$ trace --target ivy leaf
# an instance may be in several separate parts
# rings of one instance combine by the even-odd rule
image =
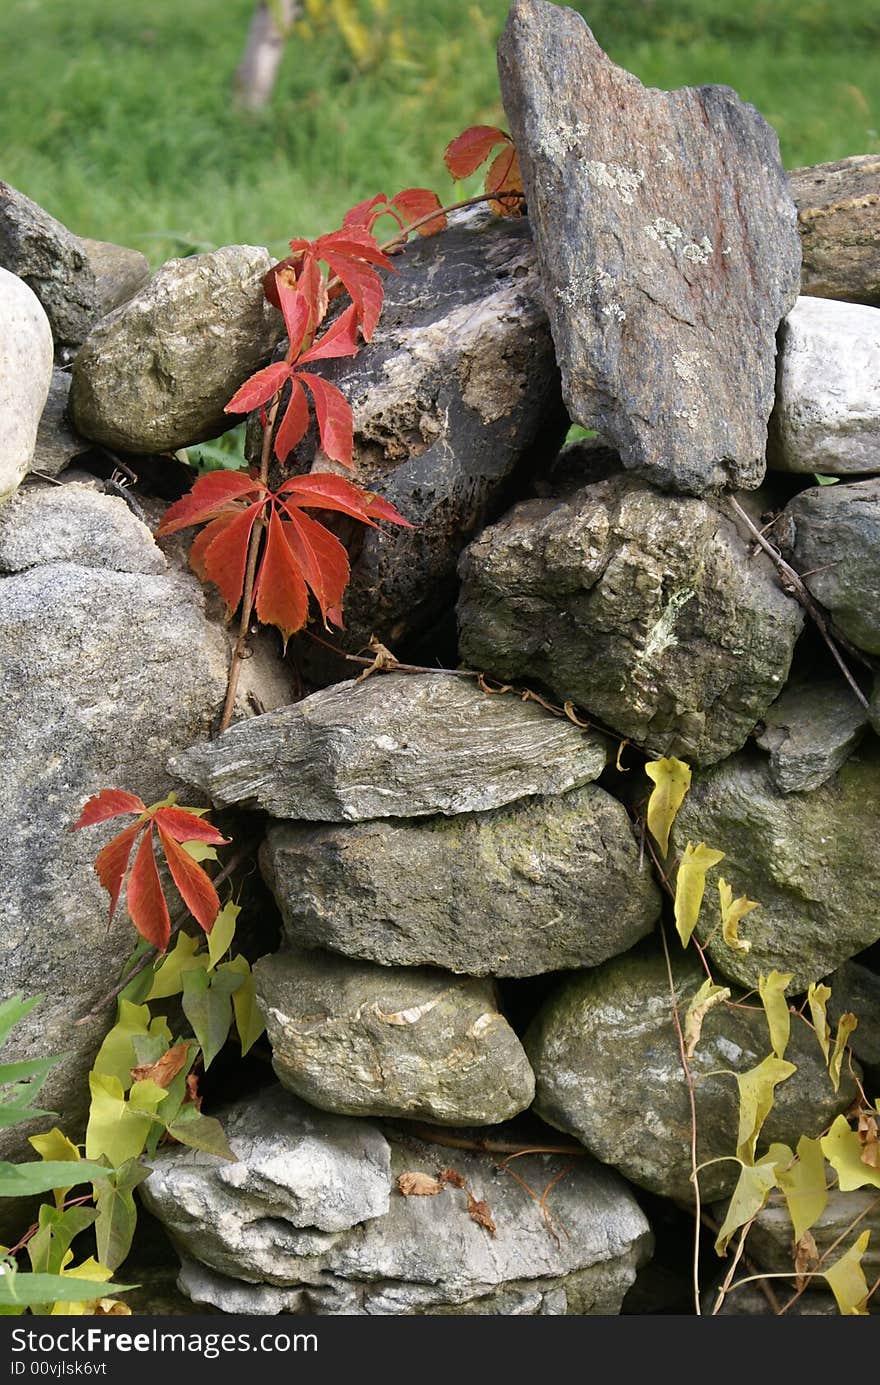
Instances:
[[[108,1176],[110,1169],[98,1163],[81,1160],[77,1162],[47,1160],[42,1162],[29,1162],[17,1164],[0,1161],[0,1197],[26,1197],[42,1194],[63,1186],[66,1181],[72,1179],[68,1189],[79,1184]]]
[[[827,1192],[824,1157],[820,1140],[801,1136],[797,1146],[797,1160],[788,1167],[778,1173],[778,1184],[784,1196],[793,1228],[795,1241],[799,1242],[820,1217],[827,1203]]]
[[[114,1271],[124,1261],[129,1252],[137,1222],[137,1211],[132,1192],[152,1171],[133,1157],[107,1178],[95,1185],[95,1199],[96,1205],[95,1232],[98,1255],[100,1262]]]
[[[866,1186],[880,1187],[880,1170],[862,1161],[862,1142],[857,1132],[852,1130],[844,1116],[840,1115],[834,1121],[827,1135],[821,1137],[820,1144],[825,1157],[831,1165],[837,1175],[840,1191],[847,1192]]]
[[[206,1070],[227,1041],[232,1021],[231,995],[244,979],[239,973],[229,970],[228,966],[219,968],[209,975],[206,971],[187,971],[183,977],[183,1010],[201,1047]]]
[[[791,1151],[784,1146],[775,1145],[755,1164],[745,1164],[741,1168],[737,1185],[730,1199],[724,1219],[715,1241],[715,1250],[719,1256],[724,1255],[730,1240],[737,1230],[757,1214],[765,1205],[769,1195],[776,1183],[776,1166],[787,1156],[791,1157]]]
[[[113,1166],[120,1166],[139,1155],[145,1147],[156,1117],[156,1109],[166,1095],[165,1090],[154,1083],[147,1081],[135,1082],[127,1099],[121,1082],[116,1076],[98,1074],[93,1071],[89,1075],[91,1102],[86,1137],[86,1154],[88,1159],[107,1158]]]
[[[43,1160],[59,1163],[80,1161],[81,1157],[79,1147],[69,1140],[57,1126],[48,1132],[29,1137],[29,1142]],[[56,1206],[61,1208],[73,1184],[54,1188]]]
[[[417,228],[417,234],[424,237],[435,235],[447,227],[447,217],[442,211],[439,197],[432,190],[421,188],[410,188],[399,192],[392,200],[391,204],[399,213],[405,225],[420,221],[434,211],[440,213]]]
[[[7,1269],[0,1276],[0,1312],[21,1310],[28,1307],[57,1301],[62,1292],[65,1296],[65,1305],[70,1312],[69,1304],[91,1301],[95,1298],[95,1281],[90,1266],[87,1261],[83,1266],[60,1275],[35,1274],[18,1272],[13,1269]],[[103,1282],[105,1293],[124,1292],[134,1286]]]
[[[831,998],[831,990],[827,985],[814,983],[809,986],[807,995],[811,1018],[826,1064],[830,1062],[830,1047],[831,1031],[826,1012],[827,1001]]]
[[[77,1235],[95,1222],[96,1214],[92,1208],[72,1207],[63,1210],[44,1203],[38,1211],[38,1230],[26,1244],[31,1267],[34,1273],[58,1274],[67,1258],[71,1242]]]
[[[706,873],[724,858],[724,853],[708,847],[703,842],[694,847],[689,841],[677,870],[674,908],[676,927],[683,945],[687,945],[698,920],[705,888]]]
[[[189,1050],[193,1045],[188,1041],[183,1041],[168,1049],[157,1060],[137,1065],[131,1071],[131,1077],[136,1081],[150,1080],[160,1087],[167,1090],[173,1080],[189,1062],[190,1067]]]
[[[61,1274],[62,1283],[69,1276],[78,1282],[93,1281],[93,1299],[89,1300],[78,1299],[74,1301],[67,1299],[60,1299],[53,1304],[50,1315],[62,1316],[91,1314],[99,1296],[95,1291],[95,1287],[99,1285],[104,1286],[106,1293],[116,1286],[107,1284],[112,1278],[112,1272],[92,1257],[78,1265],[67,1270],[62,1267]],[[68,1252],[68,1260],[73,1258],[72,1252]],[[66,1287],[62,1291],[68,1293]]]
[[[444,154],[444,161],[451,176],[458,181],[471,175],[486,161],[490,153],[499,143],[510,142],[510,136],[498,127],[479,125],[468,128],[449,143]]]
[[[783,1058],[790,1034],[790,1014],[784,991],[793,978],[793,974],[778,973],[774,968],[767,977],[760,973],[758,985],[759,993],[764,1008],[770,1034],[771,1047],[778,1058]]]
[[[747,954],[751,949],[751,942],[739,938],[738,931],[739,924],[744,917],[754,909],[760,907],[758,902],[748,900],[745,896],[734,900],[732,887],[722,878],[718,880],[723,940],[734,950]]]
[[[208,938],[209,971],[213,969],[230,947],[235,935],[237,920],[241,908],[230,900],[223,908],[217,918],[211,933]]]
[[[257,1005],[254,983],[250,965],[245,957],[238,955],[222,967],[242,977],[241,983],[232,993],[232,1002],[243,1057],[265,1030],[265,1024],[262,1014]]]
[[[761,1129],[772,1107],[776,1085],[792,1076],[796,1070],[796,1066],[771,1054],[753,1068],[736,1076],[739,1092],[739,1123],[736,1154],[746,1165],[754,1163],[756,1143]]]
[[[673,757],[648,762],[645,766],[645,772],[654,784],[647,806],[647,827],[660,847],[664,858],[668,855],[670,831],[678,811],[691,785],[691,769],[686,763]]]
[[[179,1115],[168,1127],[168,1133],[179,1142],[192,1148],[213,1154],[230,1162],[238,1162],[238,1158],[229,1145],[221,1124],[216,1118],[202,1115],[194,1105],[186,1105]]]
[[[841,1315],[868,1315],[867,1301],[869,1290],[862,1268],[861,1262],[870,1241],[870,1231],[863,1231],[847,1251],[831,1266],[822,1272],[834,1296]]]
[[[707,979],[693,997],[686,1012],[684,1034],[687,1056],[692,1058],[699,1042],[705,1017],[715,1006],[730,998],[731,992],[730,987],[722,987]]]
[[[119,1081],[124,1091],[132,1085],[131,1070],[139,1061],[133,1044],[136,1037],[149,1035],[161,1039],[166,1047],[170,1043],[171,1035],[165,1017],[159,1016],[152,1019],[147,1005],[136,1005],[120,998],[118,1002],[118,1018],[116,1023],[107,1033],[95,1059],[92,1071],[99,1075],[114,1075]]]
[[[848,1040],[859,1024],[856,1016],[849,1011],[840,1016],[836,1033],[834,1047],[828,1066],[829,1075],[835,1092],[839,1091],[842,1063]]]
[[[155,972],[152,986],[146,998],[149,1001],[168,998],[180,994],[183,988],[183,974],[187,971],[195,969],[204,970],[208,964],[208,954],[199,950],[200,944],[199,940],[181,931],[177,936],[174,948],[168,952]]]

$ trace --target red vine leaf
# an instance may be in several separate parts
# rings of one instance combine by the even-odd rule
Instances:
[[[453,178],[459,180],[468,177],[485,162],[491,152],[499,143],[510,142],[510,136],[497,127],[479,125],[468,128],[450,142],[445,151],[444,160],[447,168]]]
[[[511,143],[504,147],[492,162],[487,175],[485,187],[486,192],[518,194],[520,198],[514,197],[507,197],[501,200],[492,200],[489,205],[493,212],[501,216],[516,216],[520,214],[523,189],[518,155],[515,146]]]
[[[392,206],[397,209],[406,226],[419,221],[436,210],[439,214],[417,227],[417,233],[424,237],[431,236],[445,229],[447,222],[446,214],[442,212],[440,200],[432,190],[420,188],[411,188],[398,193],[392,200]]]
[[[485,162],[493,150],[500,144],[502,148],[492,161],[484,185],[486,193],[513,194],[507,198],[493,198],[489,205],[496,214],[504,216],[520,215],[523,191],[518,155],[510,135],[496,127],[474,126],[465,131],[449,144],[445,154],[447,167],[454,178],[467,177]]]

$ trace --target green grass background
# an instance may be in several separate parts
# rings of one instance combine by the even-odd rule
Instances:
[[[0,0],[0,176],[27,193],[78,233],[135,245],[156,264],[168,256],[234,242],[263,243],[279,254],[288,238],[335,228],[348,206],[373,192],[421,184],[449,190],[441,153],[449,139],[472,122],[503,123],[493,51],[508,8],[504,0],[311,0],[312,19],[289,40],[272,106],[255,118],[233,108],[230,82],[242,49],[253,0]],[[610,55],[653,86],[727,82],[757,106],[777,129],[788,167],[880,150],[880,0],[585,0],[577,5]],[[347,41],[340,12],[363,24]]]

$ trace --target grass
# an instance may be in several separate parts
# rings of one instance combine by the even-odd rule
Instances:
[[[38,201],[78,233],[135,245],[157,264],[166,257],[234,242],[264,244],[279,254],[290,235],[312,235],[337,226],[346,207],[376,191],[422,184],[448,191],[441,150],[466,124],[503,123],[493,51],[508,7],[504,0],[309,0],[310,21],[289,41],[272,109],[254,118],[234,110],[229,93],[254,0],[0,0],[0,176]],[[652,86],[721,82],[734,86],[776,126],[788,167],[880,150],[880,14],[874,0],[584,0],[577,5],[610,55]],[[346,39],[332,12],[363,22]]]

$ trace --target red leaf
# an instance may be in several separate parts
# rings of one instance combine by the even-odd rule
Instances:
[[[296,362],[297,367],[305,363],[321,359],[345,357],[356,355],[359,349],[358,334],[358,317],[354,303],[338,317],[323,334]]]
[[[156,531],[157,536],[164,536],[190,526],[206,522],[229,510],[235,500],[252,499],[267,492],[262,483],[241,472],[221,470],[207,473],[196,480],[190,492],[169,507]]]
[[[326,620],[329,612],[339,606],[350,576],[348,556],[344,547],[324,526],[292,506],[284,505],[284,511],[290,522],[283,527],[291,551]]]
[[[309,409],[306,394],[296,375],[291,375],[291,392],[285,412],[274,438],[274,450],[277,458],[283,466],[290,453],[304,437],[309,425]]]
[[[482,125],[476,125],[468,128],[448,145],[444,155],[444,160],[449,171],[453,178],[462,179],[473,173],[487,158],[492,149],[499,143],[509,141],[509,136],[499,128]]]
[[[83,807],[80,817],[73,826],[72,830],[102,822],[124,814],[145,812],[146,807],[142,800],[135,795],[119,789],[104,789],[89,798]]]
[[[190,1041],[184,1041],[168,1049],[159,1059],[152,1063],[141,1064],[131,1069],[131,1075],[135,1081],[149,1079],[161,1087],[167,1088],[187,1062]]]
[[[308,298],[305,294],[290,288],[284,280],[277,278],[278,295],[288,335],[289,346],[288,359],[293,361],[302,349],[303,341],[309,328],[312,315],[312,309]]]
[[[369,342],[374,332],[380,316],[384,299],[384,288],[375,270],[363,261],[350,258],[343,254],[328,250],[324,256],[333,274],[339,278],[351,297],[361,324],[364,339]]]
[[[370,523],[371,507],[377,503],[380,508],[389,505],[372,494],[364,491],[352,483],[332,473],[312,473],[304,476],[290,478],[279,487],[278,496],[282,499],[288,499],[296,507],[320,508],[338,511],[366,523]],[[393,515],[376,514],[380,518],[388,518],[403,524],[408,523],[394,511]]]
[[[326,315],[329,300],[327,282],[314,255],[310,254],[304,257],[303,264],[297,282],[297,287],[309,303],[310,316],[306,337],[312,336]]]
[[[220,909],[220,903],[215,887],[201,866],[178,845],[171,833],[164,828],[157,815],[156,825],[171,875],[186,906],[206,933],[210,933]]]
[[[439,210],[441,206],[440,200],[432,190],[420,188],[411,188],[398,193],[392,200],[393,206],[397,208],[404,222],[408,225],[420,220],[435,210]],[[430,236],[443,230],[447,224],[446,215],[442,213],[418,228],[418,234],[422,236]]]
[[[188,559],[189,565],[202,582],[207,582],[211,580],[205,569],[205,556],[209,547],[218,536],[232,523],[236,520],[240,512],[238,506],[234,509],[209,522],[203,530],[196,536],[191,545]]]
[[[280,299],[278,293],[278,276],[286,277],[287,272],[291,272],[295,281],[302,261],[301,255],[291,255],[273,265],[263,276],[262,283],[265,297],[276,309],[281,310]]]
[[[413,528],[414,526],[402,516],[392,504],[378,495],[366,493],[369,497],[366,512],[369,517],[375,519],[382,519],[400,526]]]
[[[152,824],[143,836],[129,878],[127,890],[127,905],[129,914],[138,932],[161,952],[166,950],[170,936],[170,917],[162,890],[153,848]]]
[[[199,547],[196,556],[199,576],[212,582],[219,590],[230,613],[235,611],[241,601],[250,537],[253,525],[267,501],[261,500],[234,514],[228,521],[225,516],[208,527],[214,534],[209,544]],[[196,548],[197,539],[192,548]]]
[[[162,829],[177,842],[197,841],[211,845],[223,845],[228,844],[229,839],[225,838],[215,827],[201,816],[184,808],[173,806],[166,806],[157,810],[154,815],[156,826]]]
[[[338,388],[322,378],[307,372],[298,371],[298,378],[307,384],[314,402],[321,444],[328,457],[348,467],[352,467],[353,433],[353,414],[347,399]]]
[[[370,214],[374,209],[381,208],[380,214],[384,214],[387,198],[384,193],[378,193],[372,198],[366,199],[353,207],[345,214],[342,224],[343,229],[358,225],[370,226],[371,222]]]
[[[522,183],[518,156],[514,145],[510,144],[501,151],[493,161],[488,171],[485,186],[486,192],[510,192],[522,195]],[[490,202],[491,209],[497,214],[503,216],[518,216],[521,209],[520,201],[511,198]]]
[[[270,400],[282,387],[289,374],[290,367],[285,360],[270,365],[258,371],[243,384],[228,403],[224,407],[224,412],[245,414]]]
[[[342,230],[321,236],[314,242],[291,242],[291,248],[311,246],[315,255],[329,263],[328,252],[358,260],[362,260],[392,271],[394,267],[387,256],[379,247],[374,237],[363,226],[350,226]]]
[[[275,625],[281,631],[285,644],[291,635],[304,627],[308,613],[308,594],[305,582],[282,531],[282,522],[274,508],[270,517],[266,546],[257,579],[255,605],[258,618],[262,623]]]
[[[138,834],[144,830],[146,823],[136,822],[112,838],[99,853],[94,862],[94,867],[101,883],[110,895],[109,921],[113,919],[133,846]]]

